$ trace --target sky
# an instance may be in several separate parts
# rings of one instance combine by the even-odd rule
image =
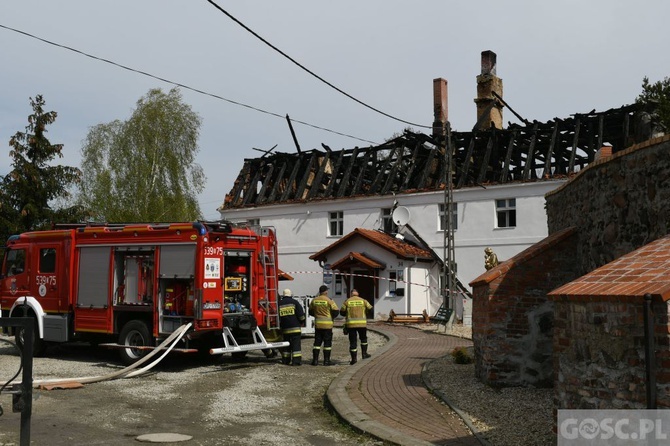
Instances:
[[[667,19],[670,15],[670,1],[579,0],[549,1],[357,0],[215,1],[219,6],[271,44],[332,85],[396,120],[357,103],[292,63],[205,0],[116,0],[108,3],[85,0],[5,0],[0,6],[0,176],[10,169],[9,138],[26,128],[31,98],[42,93],[47,109],[58,112],[58,119],[47,128],[49,141],[65,145],[61,164],[79,166],[82,143],[93,125],[129,118],[138,100],[153,88],[172,89],[175,85],[74,52],[4,28],[8,27],[202,92],[180,87],[183,99],[202,118],[197,159],[208,179],[198,198],[204,219],[217,219],[219,208],[247,158],[262,156],[256,149],[295,153],[296,148],[285,117],[311,124],[292,123],[302,151],[321,148],[323,143],[335,150],[381,143],[408,127],[428,133],[433,120],[432,84],[435,77],[448,80],[449,120],[454,131],[470,131],[476,120],[476,77],[481,71],[481,51],[491,50],[497,54],[497,75],[503,80],[504,100],[525,119],[543,121],[592,110],[603,111],[635,102],[645,75],[654,83],[670,75]],[[503,110],[503,122],[519,122],[509,110]]]

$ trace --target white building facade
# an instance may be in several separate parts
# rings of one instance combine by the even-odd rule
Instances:
[[[391,211],[395,204],[409,210],[409,224],[437,255],[442,258],[445,250],[445,236],[441,211],[444,207],[444,191],[433,191],[392,196],[355,197],[290,204],[281,204],[221,210],[221,219],[275,227],[278,236],[279,268],[296,278],[290,287],[298,295],[315,294],[319,286],[324,283],[324,266],[309,258],[357,228],[390,230],[413,238],[406,228],[392,226]],[[547,236],[547,228],[544,195],[563,184],[565,180],[555,180],[458,189],[453,191],[453,204],[454,248],[457,278],[465,285],[484,272],[484,248],[491,247],[500,261],[509,258]],[[397,313],[421,313],[424,309],[432,314],[436,311],[435,302],[439,302],[439,265],[422,265],[420,270],[413,270],[412,262],[405,259],[388,260],[381,249],[372,252],[372,258],[383,259],[384,269],[379,272],[380,278],[376,298],[380,303],[375,310],[376,317],[382,317],[392,309]],[[346,298],[348,281],[336,274],[332,278],[331,295],[340,305]],[[404,296],[398,296],[389,288],[398,286],[399,278],[406,283]],[[333,262],[340,257],[333,255]]]

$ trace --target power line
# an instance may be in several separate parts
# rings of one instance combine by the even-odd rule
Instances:
[[[206,0],[212,5],[247,31],[271,48],[314,77],[340,93],[353,100],[361,105],[387,117],[400,122],[414,126],[424,128],[432,128],[432,127],[414,123],[398,118],[373,107],[366,103],[347,93],[304,66],[249,28],[236,18],[222,8],[212,0]]]
[[[129,71],[136,73],[170,84],[201,94],[225,101],[232,104],[240,106],[259,112],[283,119],[285,119],[285,116],[233,100],[176,82],[139,70],[135,69],[129,67],[107,59],[92,55],[77,49],[64,45],[53,42],[26,32],[0,24],[0,27],[35,39],[54,46],[74,52],[92,59],[104,62]],[[292,121],[309,127],[357,140],[375,145],[379,143],[368,140],[312,124],[296,119],[292,119]]]

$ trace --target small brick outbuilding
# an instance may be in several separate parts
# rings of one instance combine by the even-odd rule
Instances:
[[[475,372],[478,379],[485,383],[496,386],[520,386],[553,387],[552,341],[553,304],[547,297],[548,292],[576,277],[574,254],[576,250],[577,236],[575,228],[568,228],[556,232],[483,274],[469,284],[473,289],[473,342],[475,350]]]
[[[553,344],[556,404],[559,409],[640,409],[649,407],[670,408],[670,329],[668,317],[670,309],[670,236],[664,236],[548,293],[554,305]],[[653,336],[645,336],[645,295],[651,295],[648,319],[653,326]],[[650,346],[650,363],[645,360],[645,351]],[[647,367],[651,367],[650,380],[647,380]]]

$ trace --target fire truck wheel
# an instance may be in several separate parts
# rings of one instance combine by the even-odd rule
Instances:
[[[119,345],[136,346],[150,346],[152,341],[148,327],[143,321],[136,320],[132,320],[125,324],[119,335]],[[129,348],[122,348],[120,352],[121,359],[124,364],[129,365],[135,362],[147,354],[150,351],[141,349]]]

